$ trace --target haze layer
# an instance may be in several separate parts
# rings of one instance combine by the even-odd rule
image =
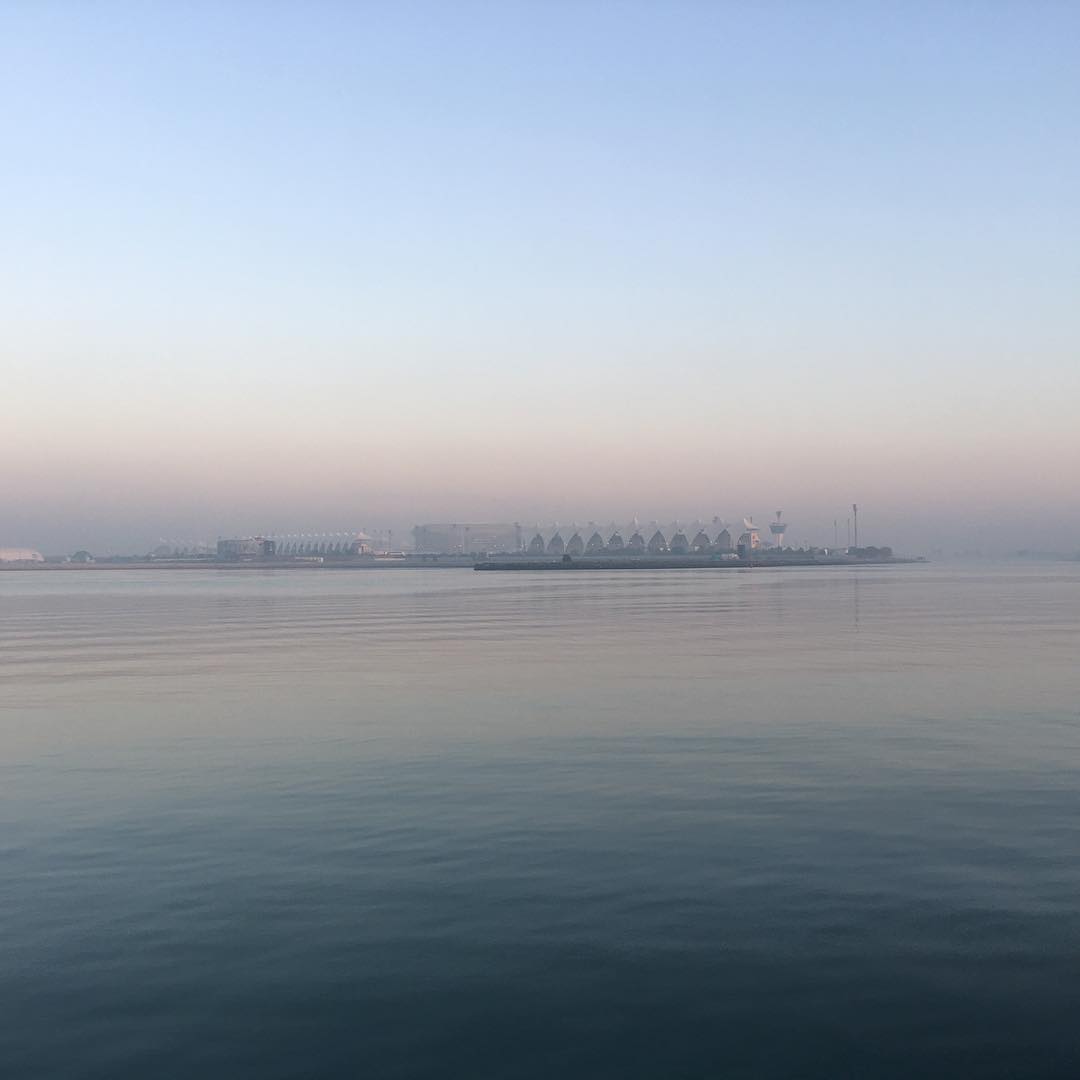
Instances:
[[[832,541],[832,520],[856,499],[879,524],[868,542],[1030,545],[1034,520],[1045,547],[1080,546],[1075,470],[1080,460],[1078,333],[1078,9],[1064,5],[865,5],[539,4],[530,5],[13,5],[0,16],[0,92],[7,165],[0,180],[3,385],[0,408],[6,543],[131,550],[164,536],[411,522],[425,518],[527,520],[786,511],[807,538]]]

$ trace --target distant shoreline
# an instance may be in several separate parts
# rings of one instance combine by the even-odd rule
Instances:
[[[58,572],[75,573],[99,570],[113,572],[126,570],[168,572],[201,570],[212,571],[338,571],[416,569],[469,569],[483,571],[671,570],[680,569],[780,569],[788,567],[886,565],[924,563],[926,559],[896,557],[873,559],[837,556],[737,559],[720,559],[703,556],[668,555],[656,557],[584,557],[549,559],[522,557],[482,560],[460,556],[408,556],[402,558],[314,561],[307,562],[271,559],[227,561],[195,560],[153,560],[81,563],[0,563],[0,572]]]
[[[240,570],[245,572],[267,570],[323,571],[330,570],[370,570],[412,568],[444,569],[448,568],[473,569],[476,559],[447,556],[436,558],[377,559],[365,560],[299,561],[270,559],[246,560],[151,560],[129,561],[97,561],[90,563],[68,563],[46,562],[0,564],[0,572],[18,571],[33,572],[56,571],[64,572],[146,570],[165,572],[199,570],[223,571]]]
[[[898,564],[925,563],[926,559],[894,557],[875,559],[840,557],[830,557],[734,559],[719,559],[689,556],[670,556],[658,558],[643,557],[639,558],[578,558],[567,560],[512,560],[476,563],[475,570],[490,571],[661,570],[692,569],[781,569],[789,567],[887,565]]]

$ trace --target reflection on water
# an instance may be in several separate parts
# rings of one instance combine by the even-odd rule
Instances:
[[[1080,652],[1080,566],[962,569],[902,566],[764,571],[476,575],[467,571],[151,573],[98,571],[0,575],[0,905],[6,928],[0,943],[0,1068],[10,1076],[603,1076],[1072,1075],[1080,1061],[1073,1022],[1077,1004],[1080,725],[1075,658]]]

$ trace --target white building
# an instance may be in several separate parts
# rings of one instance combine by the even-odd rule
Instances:
[[[9,547],[2,547],[0,551],[0,563],[22,564],[45,563],[44,557],[37,549]]]

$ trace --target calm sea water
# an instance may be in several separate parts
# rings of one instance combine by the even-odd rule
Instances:
[[[150,573],[131,571],[0,574],[0,1069],[4,1077],[746,1077],[1077,1076],[1080,1059],[1080,565],[964,568],[925,566],[659,573],[477,574],[467,571]]]

